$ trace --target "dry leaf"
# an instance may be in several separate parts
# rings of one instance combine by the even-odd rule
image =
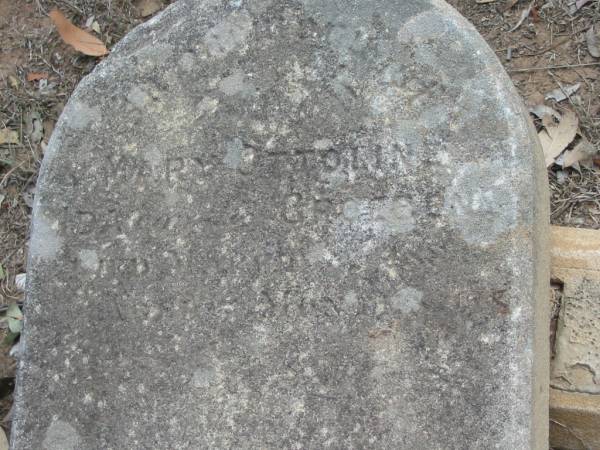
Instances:
[[[8,78],[9,83],[12,88],[14,89],[18,89],[19,85],[19,80],[15,77],[11,75],[9,75]]]
[[[582,137],[581,141],[571,150],[567,150],[564,154],[564,157],[562,163],[563,168],[570,167],[577,163],[590,159],[597,154],[595,147],[586,139]]]
[[[547,168],[553,164],[556,157],[560,155],[563,151],[573,140],[577,134],[578,126],[578,117],[574,112],[570,111],[563,115],[562,120],[557,124],[553,124],[540,131],[538,135],[541,143]]]
[[[586,4],[592,0],[577,0],[575,4],[576,8],[576,10],[579,10],[581,8]]]
[[[562,86],[552,91],[548,92],[545,96],[545,100],[553,99],[558,102],[562,101],[574,94],[580,87],[580,82],[575,84],[566,86]]]
[[[31,111],[24,116],[25,129],[24,133],[29,139],[32,143],[36,144],[40,143],[43,137],[44,132],[42,118],[41,114],[37,111]]]
[[[528,95],[527,98],[527,105],[532,106],[545,103],[544,102],[544,96],[538,91],[534,91]]]
[[[534,23],[536,23],[540,21],[540,15],[536,7],[534,6],[533,6],[530,12],[531,18]]]
[[[49,142],[49,140],[54,130],[55,124],[55,122],[51,120],[44,120],[43,123],[43,131],[44,141]]]
[[[0,144],[19,144],[19,137],[18,132],[7,128],[3,128],[5,129],[0,129]]]
[[[141,17],[146,17],[151,15],[155,13],[160,10],[164,6],[160,0],[140,0],[137,4],[137,8],[139,12]]]
[[[108,54],[108,51],[104,44],[98,39],[87,32],[75,26],[58,10],[54,9],[49,15],[56,27],[63,41],[82,53],[91,56],[102,56]]]
[[[0,450],[7,450],[9,449],[9,445],[8,440],[4,431],[0,426]]]
[[[15,285],[17,289],[23,292],[25,291],[26,285],[26,273],[20,273],[15,276]]]
[[[600,48],[598,44],[598,37],[593,25],[586,33],[586,40],[589,53],[594,57],[599,58],[600,56]]]
[[[28,73],[26,79],[30,82],[36,81],[49,78],[48,77],[48,73],[44,72],[30,72],[32,73]]]
[[[98,22],[96,21],[94,21],[91,26],[91,29],[97,33],[97,34],[101,34],[101,30]]]
[[[543,115],[541,119],[541,123],[544,128],[547,128],[552,127],[556,125],[555,117],[551,115]],[[560,121],[560,119],[557,120]]]
[[[543,104],[539,104],[529,108],[529,112],[533,114],[540,119],[544,119],[546,116],[550,116],[550,117],[560,121],[561,116],[558,112],[551,108]]]

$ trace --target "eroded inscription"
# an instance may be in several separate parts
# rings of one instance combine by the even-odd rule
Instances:
[[[407,167],[406,156],[409,152],[408,147],[395,144],[386,149],[382,145],[362,146],[333,146],[325,149],[303,148],[289,151],[261,152],[258,156],[275,162],[288,170],[290,176],[314,177],[316,173],[326,179],[335,174],[341,175],[343,181],[351,181],[361,177],[378,179],[383,178],[388,174],[402,173]]]

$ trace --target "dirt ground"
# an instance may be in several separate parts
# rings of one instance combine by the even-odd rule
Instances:
[[[62,108],[80,79],[94,68],[98,60],[78,53],[62,42],[48,16],[50,10],[57,7],[76,25],[89,31],[100,39],[110,48],[131,28],[152,16],[148,11],[165,8],[171,0],[0,0],[0,130],[7,129],[17,132],[18,142],[0,144],[0,297],[0,306],[23,300],[23,293],[15,284],[15,275],[24,273],[31,208],[37,174],[47,142]],[[484,37],[506,68],[525,102],[531,106],[544,102],[544,94],[557,88],[580,83],[580,89],[561,102],[545,100],[545,104],[559,112],[574,111],[579,119],[579,139],[586,138],[598,151],[600,143],[600,99],[598,95],[600,72],[600,59],[590,55],[585,33],[594,24],[600,29],[600,1],[566,0],[448,0],[470,20]],[[600,158],[573,168],[564,168],[554,165],[548,170],[551,189],[552,223],[577,227],[600,228]],[[8,355],[9,345],[0,348],[0,419],[4,428],[8,428],[10,419],[11,391],[14,363]],[[523,16],[521,25],[511,32]]]

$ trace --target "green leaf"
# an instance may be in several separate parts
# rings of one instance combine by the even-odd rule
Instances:
[[[0,265],[0,280],[3,280],[5,277],[6,276],[5,271],[1,263]]]
[[[10,331],[17,334],[21,332],[23,325],[23,315],[18,305],[16,304],[12,304],[8,306],[6,314],[8,324]]]
[[[23,319],[23,315],[19,307],[16,303],[14,303],[10,305],[9,304],[6,314],[7,317],[12,318],[17,320],[21,320]]]
[[[2,345],[8,345],[12,344],[19,335],[21,333],[15,333],[11,331],[9,331],[2,342]]]
[[[8,326],[11,332],[19,334],[22,330],[23,323],[22,320],[17,319],[10,317],[8,317]]]

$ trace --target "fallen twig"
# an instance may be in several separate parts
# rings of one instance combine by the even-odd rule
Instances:
[[[512,32],[519,28],[521,25],[530,14],[535,1],[536,0],[533,0],[522,12],[519,20],[515,26],[508,31]]]
[[[535,71],[550,70],[554,70],[571,69],[580,67],[595,66],[600,65],[600,62],[593,62],[591,63],[587,63],[568,65],[547,66],[539,67],[534,67],[519,69],[507,69],[507,72],[512,73],[518,73]]]

